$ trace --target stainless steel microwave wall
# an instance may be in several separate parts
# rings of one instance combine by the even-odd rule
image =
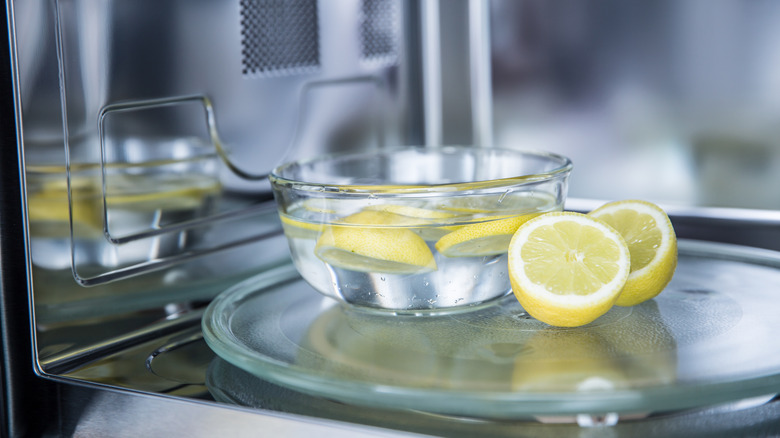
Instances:
[[[44,369],[58,368],[107,338],[102,330],[65,344],[47,345],[46,326],[167,306],[174,313],[198,300],[207,300],[222,286],[287,258],[285,246],[272,243],[279,229],[270,203],[266,175],[275,164],[296,156],[353,148],[377,148],[389,143],[420,143],[419,53],[409,39],[407,3],[386,1],[344,2],[337,7],[324,7],[313,1],[275,2],[250,1],[235,3],[168,1],[147,9],[134,2],[68,1],[14,3],[18,67],[32,272],[39,358]]]
[[[780,10],[773,2],[712,1],[614,2],[435,0],[233,0],[7,0],[4,9],[7,27],[2,44],[0,260],[2,264],[3,432],[8,436],[116,435],[158,432],[230,434],[266,430],[282,434],[385,435],[412,431],[448,435],[475,431],[437,418],[408,414],[389,420],[376,413],[350,420],[345,407],[319,406],[275,387],[256,388],[274,395],[264,407],[246,410],[213,399],[203,380],[213,355],[200,338],[200,318],[205,305],[229,286],[260,272],[283,269],[289,259],[265,175],[279,162],[329,152],[403,145],[459,144],[556,150],[574,157],[573,208],[587,208],[595,198],[646,197],[669,203],[680,235],[780,249],[780,201],[776,194],[780,147],[774,140],[780,97],[774,72]],[[702,433],[722,430],[730,422],[754,431],[775,428],[780,414],[776,401],[745,411],[700,412],[627,426],[615,433],[676,429],[689,420]],[[498,436],[512,432],[504,425],[486,422],[481,431]],[[514,424],[533,436],[549,433],[544,425]],[[722,174],[750,175],[724,185]]]

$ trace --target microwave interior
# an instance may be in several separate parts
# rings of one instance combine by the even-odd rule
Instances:
[[[399,436],[415,434],[454,436],[577,436],[603,432],[620,436],[686,434],[690,436],[760,435],[780,431],[780,409],[773,389],[695,409],[670,409],[631,415],[550,413],[505,419],[357,405],[261,379],[216,355],[204,341],[201,324],[208,305],[226,290],[260,277],[303,288],[293,268],[268,179],[271,170],[285,162],[339,152],[380,150],[397,146],[457,145],[541,150],[567,155],[574,163],[566,209],[585,212],[607,200],[642,198],[666,207],[679,238],[759,250],[763,265],[780,269],[780,155],[779,4],[769,1],[680,1],[340,0],[336,2],[313,0],[9,0],[5,9],[9,32],[4,119],[16,121],[4,130],[15,143],[3,144],[3,301],[5,432],[10,436],[122,436],[153,432],[244,435],[265,431],[290,436]]]

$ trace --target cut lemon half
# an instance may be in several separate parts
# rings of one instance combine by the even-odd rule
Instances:
[[[632,306],[653,298],[663,291],[672,278],[677,264],[677,243],[675,233],[670,220],[666,213],[658,206],[649,202],[637,200],[625,200],[606,204],[588,214],[605,222],[617,230],[624,238],[628,245],[631,256],[631,271],[624,289],[616,303],[621,306]]]
[[[587,324],[605,313],[613,306],[625,284],[630,270],[630,256],[628,247],[621,235],[610,226],[592,217],[572,212],[555,212],[542,215],[523,224],[513,236],[508,249],[508,270],[511,284],[515,295],[523,307],[531,316],[550,325],[572,327]]]
[[[340,223],[324,227],[315,247],[315,254],[323,261],[337,267],[354,271],[367,272],[377,272],[395,274],[414,274],[436,270],[437,266],[431,250],[420,236],[408,228],[403,227],[405,220],[390,212],[364,210],[344,218]]]
[[[435,247],[440,253],[447,257],[479,257],[506,253],[510,242],[513,235],[521,225],[539,214],[537,213],[492,220],[463,226],[447,234],[436,242]]]

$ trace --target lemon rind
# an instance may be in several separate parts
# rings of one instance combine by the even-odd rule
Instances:
[[[628,307],[633,306],[656,297],[666,288],[673,278],[677,263],[677,239],[670,219],[661,207],[649,202],[640,200],[623,200],[606,204],[592,211],[589,215],[598,218],[628,208],[632,209],[641,214],[648,214],[653,218],[662,234],[662,245],[657,249],[655,257],[645,266],[630,273],[623,291],[616,302],[617,306]]]

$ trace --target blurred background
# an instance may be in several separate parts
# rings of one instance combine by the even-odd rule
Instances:
[[[490,4],[490,27],[494,139],[497,146],[545,149],[569,155],[575,163],[569,196],[602,199],[637,197],[672,204],[769,209],[780,209],[780,128],[780,2],[768,0],[677,0],[645,1],[599,0],[584,2],[573,0],[493,0]]]

